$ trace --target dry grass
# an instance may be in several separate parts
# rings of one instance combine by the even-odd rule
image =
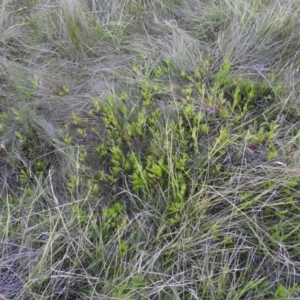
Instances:
[[[0,298],[7,299],[260,299],[295,299],[300,296],[299,259],[299,120],[300,7],[298,1],[256,1],[228,0],[224,1],[166,0],[161,1],[49,0],[4,0],[0,9],[0,241]],[[233,103],[239,94],[242,100],[233,109]]]

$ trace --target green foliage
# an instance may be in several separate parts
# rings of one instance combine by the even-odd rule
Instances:
[[[102,213],[102,231],[103,239],[106,241],[110,240],[112,236],[125,228],[127,223],[127,219],[124,210],[123,205],[118,202],[112,206],[108,208],[105,208]],[[121,254],[125,252],[127,247],[127,243],[124,241],[120,243],[119,247],[119,251]]]
[[[261,95],[265,98],[272,100],[274,96],[271,91],[266,97],[267,90],[263,83],[256,84],[235,79],[230,77],[231,63],[227,57],[210,90],[201,80],[203,71],[197,70],[191,75],[184,73],[180,74],[189,84],[185,87],[178,90],[183,104],[176,115],[164,116],[155,101],[155,94],[161,92],[159,80],[157,86],[151,83],[171,72],[172,61],[166,61],[167,68],[159,65],[152,69],[148,63],[134,65],[133,70],[138,78],[139,93],[135,97],[135,105],[130,100],[130,95],[124,91],[117,95],[110,95],[105,102],[93,98],[93,107],[88,113],[101,121],[88,129],[95,133],[101,133],[102,141],[96,145],[93,152],[79,151],[78,159],[80,164],[89,166],[89,161],[97,161],[98,170],[95,176],[85,179],[86,175],[70,175],[68,186],[71,191],[86,186],[92,195],[99,195],[106,190],[100,191],[99,187],[104,183],[111,187],[115,186],[123,188],[124,182],[132,194],[137,194],[139,198],[152,197],[162,191],[167,191],[163,197],[164,201],[153,201],[152,205],[156,206],[166,217],[171,226],[180,222],[183,208],[188,194],[194,183],[194,178],[202,178],[203,183],[207,184],[212,181],[218,176],[224,176],[222,161],[230,153],[233,144],[247,140],[253,145],[263,144],[267,146],[267,156],[270,161],[277,156],[277,151],[274,141],[277,133],[278,125],[274,120],[259,122],[260,116],[253,115],[253,120],[248,118],[249,113],[256,108],[254,104]],[[212,108],[219,117],[218,123],[214,124],[196,104],[197,97],[208,99],[207,106]],[[72,121],[81,137],[85,138],[87,131],[82,128],[83,122],[81,117],[72,112]],[[214,138],[205,148],[200,141],[210,136],[214,131]],[[212,160],[215,166],[211,168],[203,178],[203,170],[207,168]],[[250,132],[244,128],[236,125],[244,122],[248,128],[254,128]],[[68,131],[64,138],[68,143],[73,139]],[[116,200],[117,196],[112,199],[112,208]],[[195,160],[199,171],[195,173]],[[136,202],[134,206],[137,210],[140,204]],[[210,68],[209,60],[204,68]]]
[[[283,299],[299,297],[299,148],[299,103],[297,95],[299,78],[299,10],[297,1],[181,1],[177,0],[75,1],[49,1],[22,0],[4,2],[1,8],[1,44],[0,137],[0,201],[1,265],[6,273],[20,274],[22,283],[15,283],[23,290],[12,296],[39,299],[189,299]],[[95,98],[104,81],[106,85]]]
[[[70,90],[69,91],[69,87],[65,86],[62,86],[60,91],[58,93],[59,96],[64,96],[68,94],[69,94]]]
[[[30,171],[27,169],[21,169],[20,172],[19,178],[21,182],[25,182],[25,183],[29,181],[30,179]]]
[[[295,285],[293,287],[287,288],[282,284],[278,284],[278,285],[275,292],[275,297],[272,299],[287,299],[294,296],[292,296],[295,292],[299,292],[299,288]]]
[[[68,170],[66,184],[71,202],[67,210],[72,220],[66,226],[86,231],[86,242],[89,246],[83,250],[87,265],[94,272],[104,260],[109,258],[103,288],[119,284],[111,293],[114,297],[131,297],[148,284],[143,275],[131,276],[128,281],[121,282],[113,277],[124,272],[122,264],[137,253],[143,229],[132,232],[131,217],[149,208],[156,213],[156,236],[147,238],[152,241],[145,243],[145,249],[161,246],[160,235],[167,239],[178,233],[179,228],[192,232],[199,226],[201,238],[208,238],[218,248],[227,250],[235,247],[236,239],[232,232],[224,233],[221,221],[213,224],[206,220],[230,207],[233,216],[241,211],[246,216],[253,213],[252,207],[264,199],[262,194],[251,193],[247,189],[239,191],[239,207],[227,205],[232,199],[220,200],[214,195],[202,194],[202,188],[210,186],[213,191],[226,181],[233,182],[228,165],[235,148],[246,143],[253,153],[265,151],[267,159],[271,161],[278,156],[277,139],[280,127],[276,119],[266,113],[262,118],[262,111],[275,100],[281,89],[271,90],[262,82],[243,81],[231,75],[231,63],[228,57],[213,79],[205,77],[211,62],[191,73],[181,72],[182,86],[164,83],[176,71],[172,61],[168,60],[161,65],[151,65],[147,62],[132,66],[137,81],[134,91],[128,90],[113,94],[104,99],[94,98],[88,111],[72,112],[61,134],[61,138],[70,148],[77,149],[74,157],[74,168]],[[39,138],[25,116],[15,108],[12,112],[15,121],[22,125],[14,131],[16,142],[29,156],[36,157],[37,150],[34,144]],[[276,208],[270,206],[260,212],[270,224],[270,241],[264,243],[271,248],[276,248],[279,242],[293,240],[292,235],[283,234],[283,229],[275,226],[275,221],[288,218],[290,213],[287,207]],[[27,196],[35,194],[32,184],[34,177],[44,178],[48,168],[48,162],[41,154],[29,168],[20,167],[18,179],[23,185]],[[298,181],[292,177],[280,189],[280,193],[285,197],[288,207],[297,212],[295,193]],[[171,92],[174,98],[169,112],[161,108],[161,96]],[[269,181],[258,187],[266,191],[274,189],[274,182]],[[162,260],[166,268],[172,258],[172,254],[166,254]],[[69,94],[69,89],[64,86],[58,96]],[[1,123],[4,130],[7,119],[3,114]],[[95,138],[91,141],[87,140],[91,136]]]
[[[83,36],[83,25],[81,21],[77,16],[73,16],[68,14],[66,14],[66,23],[68,32],[68,36],[74,45],[81,51],[83,51],[84,47]]]

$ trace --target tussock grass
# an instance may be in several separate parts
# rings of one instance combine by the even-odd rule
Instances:
[[[299,87],[300,39],[299,3],[295,1],[245,1],[237,0],[215,1],[171,0],[135,1],[73,0],[63,1],[33,0],[13,1],[5,0],[0,9],[0,210],[0,296],[12,299],[290,299],[299,297],[299,143]]]

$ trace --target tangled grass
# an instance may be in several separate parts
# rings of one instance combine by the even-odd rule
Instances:
[[[255,1],[155,0],[151,1],[59,0],[5,0],[0,9],[0,152],[0,298],[7,299],[220,299],[293,299],[300,297],[299,232],[299,168],[299,118],[300,7],[298,1]]]

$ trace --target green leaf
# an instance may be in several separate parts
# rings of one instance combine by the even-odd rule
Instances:
[[[221,70],[221,72],[222,76],[223,76],[227,75],[231,68],[231,64],[229,58],[226,58],[223,66]]]
[[[123,240],[125,241],[121,241],[119,244],[119,253],[120,255],[124,255],[128,248],[128,246],[127,241]]]
[[[223,143],[228,141],[229,135],[228,131],[224,128],[221,128],[220,131],[220,142]]]
[[[185,112],[183,113],[187,116],[191,115],[190,114],[194,109],[194,105],[195,104],[191,103],[187,105],[186,105],[183,111]]]
[[[277,149],[276,151],[275,147],[273,147],[268,151],[267,156],[269,161],[270,160],[274,159],[277,155]]]
[[[229,111],[226,109],[221,109],[220,112],[220,118],[222,119],[226,119],[229,115]]]
[[[120,164],[123,164],[125,162],[125,158],[122,150],[118,145],[114,145],[114,147],[113,145],[111,149],[112,155],[112,163],[117,166]]]
[[[26,170],[22,169],[21,168],[19,178],[21,182],[27,182],[29,180],[30,176],[29,170],[27,168]]]
[[[171,66],[171,60],[169,58],[165,60],[165,62],[168,68],[172,67]]]
[[[275,292],[275,295],[278,297],[289,297],[290,295],[290,294],[289,290],[285,288],[282,284],[279,284]]]
[[[26,143],[27,139],[25,136],[23,136],[20,132],[16,131],[15,134],[18,139],[19,142],[22,143]]]
[[[206,124],[201,124],[200,127],[201,132],[205,133],[203,134],[208,134],[209,130],[209,126]]]

